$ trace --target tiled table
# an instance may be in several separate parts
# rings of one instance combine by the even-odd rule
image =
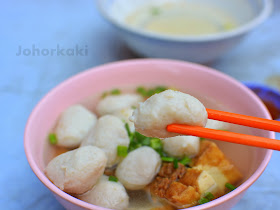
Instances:
[[[1,165],[0,180],[0,209],[10,210],[25,209],[51,209],[58,210],[63,208],[40,182],[32,172],[26,160],[23,148],[23,136],[25,123],[32,109],[41,98],[52,88],[67,78],[88,68],[112,61],[134,58],[136,56],[128,50],[116,35],[114,30],[99,16],[92,0],[77,1],[69,0],[30,1],[32,0],[18,1],[1,1],[0,12],[0,49],[0,107],[0,126],[1,132],[0,161]],[[275,10],[271,17],[244,40],[240,45],[220,59],[208,65],[243,81],[256,81],[264,84],[269,76],[280,75],[280,11],[279,4],[275,2]],[[280,183],[279,168],[280,156],[279,152],[274,152],[271,162],[261,177],[249,190],[241,201],[234,209],[261,209],[272,210],[279,209],[280,203]],[[51,54],[51,49],[63,48],[72,49],[77,46],[87,51],[87,53],[70,55]],[[24,54],[18,55],[19,48],[25,49]],[[40,49],[40,55],[37,53],[36,49]]]

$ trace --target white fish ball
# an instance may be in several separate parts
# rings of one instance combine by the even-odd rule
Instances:
[[[115,116],[116,116],[122,120],[126,123],[127,123],[129,127],[131,132],[134,132],[135,130],[134,123],[129,120],[129,119],[132,115],[134,110],[133,108],[126,108],[119,110],[112,114]]]
[[[230,128],[230,124],[228,123],[216,120],[208,119],[205,127],[208,128],[219,130],[229,130]]]
[[[139,107],[135,110],[130,120],[134,123],[136,131],[146,136],[153,137],[161,138],[165,138],[179,135],[179,134],[168,132],[166,130],[166,126],[173,123],[182,124],[186,124],[196,126],[200,126],[204,127],[206,123],[207,119],[207,113],[205,108],[201,102],[197,99],[192,96],[178,91],[170,90],[165,91],[154,95],[147,99],[144,103],[140,103]]]
[[[51,160],[47,166],[45,171],[48,178],[59,188],[67,193],[80,194],[84,193],[91,189],[93,186],[103,174],[106,165],[107,159],[105,153],[100,149],[96,147],[92,146],[87,146],[85,147],[79,148],[62,154],[58,156]]]
[[[158,153],[150,147],[145,146],[137,149],[129,153],[118,166],[116,170],[116,175],[121,183],[125,186],[126,189],[132,190],[136,190],[143,189],[147,185],[152,182],[157,173],[158,173],[161,166],[161,159]]]
[[[139,102],[140,102],[144,100],[143,97],[137,94],[122,94],[120,95],[111,95],[107,96],[98,103],[97,108],[97,112],[100,116],[108,114],[112,114],[117,111],[126,108],[130,108],[134,106],[137,107]]]
[[[96,115],[88,110],[84,107],[80,105],[73,105],[65,110],[61,115],[55,129],[55,133],[57,138],[57,145],[60,146],[71,149],[79,146],[83,138],[87,135],[90,130],[94,125],[96,123],[97,119]]]
[[[198,154],[200,146],[200,138],[195,136],[175,136],[177,137],[172,137],[162,140],[163,142],[163,149],[168,155],[181,158],[185,156],[193,157],[194,156]]]
[[[117,148],[119,145],[128,146],[130,141],[126,130],[124,124],[118,117],[111,115],[106,115],[99,118],[94,128],[89,134],[83,141],[81,145],[81,146],[92,145],[97,147],[103,150],[105,153],[108,159],[107,163],[107,167],[109,167],[113,166],[119,162],[121,158],[117,156]]]
[[[113,182],[108,180],[108,176],[103,175],[95,186],[89,191],[82,195],[79,195],[78,198],[86,202],[99,206],[112,209],[121,210],[125,209],[128,207],[129,203],[129,198],[127,193],[123,185],[119,182]]]

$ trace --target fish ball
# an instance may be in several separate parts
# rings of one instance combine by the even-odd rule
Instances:
[[[80,105],[73,105],[65,110],[61,115],[59,120],[55,129],[55,133],[57,138],[57,145],[63,147],[72,149],[78,147],[80,144],[82,140],[88,133],[92,127],[93,127],[97,120],[97,118],[94,113],[91,112],[82,106]]]
[[[108,159],[107,163],[107,167],[109,167],[113,166],[119,162],[121,158],[117,156],[117,147],[120,145],[126,146],[128,147],[130,141],[126,130],[124,126],[124,124],[118,117],[111,115],[106,115],[99,118],[95,126],[91,132],[89,134],[83,141],[81,145],[81,146],[92,145],[97,147],[103,150],[105,153]]]
[[[112,114],[115,116],[116,116],[122,120],[126,123],[127,123],[129,127],[131,132],[134,132],[135,130],[134,123],[129,120],[129,119],[132,115],[134,110],[133,108],[126,108],[119,110]]]
[[[230,124],[228,123],[216,120],[208,119],[205,127],[208,128],[219,130],[229,130],[230,126]]]
[[[143,101],[144,100],[143,97],[137,94],[122,94],[120,95],[111,95],[107,96],[98,103],[97,108],[97,112],[100,116],[108,114],[112,114],[115,112],[125,108],[130,108],[134,106],[137,107],[139,102]]]
[[[163,149],[168,155],[180,158],[187,156],[191,157],[197,155],[199,151],[200,145],[200,138],[195,136],[175,136],[177,137],[172,137],[162,140],[163,144]]]
[[[99,206],[112,209],[121,210],[125,209],[128,207],[129,203],[129,198],[127,193],[123,185],[119,182],[113,182],[108,180],[108,176],[103,175],[95,186],[89,191],[82,195],[79,195],[78,198],[86,202]]]
[[[92,146],[86,146],[62,154],[56,157],[50,161],[46,168],[46,174],[49,179],[59,188],[67,193],[80,194],[84,193],[91,189],[93,186],[103,174],[106,165],[107,159],[105,153],[100,149],[96,147]]]
[[[149,147],[143,146],[129,153],[126,157],[118,166],[116,170],[116,175],[121,183],[125,186],[126,189],[133,190],[137,190],[142,189],[151,182],[159,171],[161,164],[161,159],[159,155],[156,151]]]
[[[200,126],[204,127],[206,123],[207,119],[207,113],[205,108],[201,102],[197,99],[192,96],[178,91],[171,90],[167,90],[157,94],[156,94],[147,99],[144,103],[140,103],[139,107],[135,110],[130,120],[134,123],[136,131],[146,136],[152,137],[163,138],[176,136],[179,134],[168,132],[166,130],[166,126],[173,123],[193,125],[194,126]]]

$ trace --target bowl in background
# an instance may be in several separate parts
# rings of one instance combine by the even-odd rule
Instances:
[[[246,82],[242,83],[244,84],[254,92],[264,103],[270,112],[272,119],[280,121],[280,92],[276,89],[263,84],[260,84],[252,82]]]
[[[26,127],[24,139],[24,146],[26,155],[29,163],[33,171],[40,180],[54,195],[61,204],[67,209],[105,209],[82,201],[64,192],[55,186],[44,174],[44,170],[53,153],[53,147],[49,145],[46,137],[55,123],[60,113],[72,104],[81,103],[91,110],[94,110],[94,104],[97,98],[99,98],[103,91],[115,88],[127,88],[131,87],[157,85],[171,86],[188,93],[198,98],[209,108],[214,108],[221,107],[222,110],[265,118],[270,118],[269,112],[259,98],[249,89],[241,83],[230,77],[217,71],[201,65],[186,62],[160,59],[140,59],[136,60],[122,61],[96,67],[72,77],[56,87],[47,94],[35,107],[28,120]],[[207,209],[225,209],[230,208],[236,204],[241,198],[246,190],[255,182],[265,169],[269,161],[272,154],[271,150],[222,142],[218,142],[219,147],[233,162],[241,171],[244,175],[244,179],[239,187],[235,190],[206,204],[189,208],[190,210]],[[240,132],[248,133],[269,138],[274,138],[274,133],[269,131],[260,130],[251,128],[243,129],[238,128]]]
[[[245,35],[265,20],[269,15],[272,9],[272,0],[226,0],[195,0],[183,1],[187,4],[196,4],[194,11],[198,8],[201,13],[196,16],[203,16],[205,10],[209,7],[209,13],[213,15],[219,13],[227,15],[233,19],[238,25],[230,30],[226,30],[219,32],[200,35],[176,35],[176,36],[140,29],[149,20],[142,10],[140,19],[146,22],[136,27],[127,23],[127,17],[142,8],[147,8],[151,9],[159,7],[164,4],[173,4],[182,3],[183,0],[137,0],[133,1],[125,0],[96,0],[97,6],[101,14],[107,21],[113,25],[118,32],[120,36],[129,47],[138,54],[145,57],[166,58],[185,60],[193,62],[204,63],[214,60],[238,44]],[[212,22],[220,21],[224,16],[214,18]],[[204,19],[212,19],[205,15]],[[156,9],[153,13],[158,13]]]

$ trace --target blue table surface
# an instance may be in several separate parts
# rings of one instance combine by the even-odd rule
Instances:
[[[23,147],[23,136],[25,124],[32,109],[47,92],[65,79],[86,69],[97,65],[113,61],[133,58],[137,57],[123,43],[109,24],[101,18],[95,7],[93,0],[76,1],[72,0],[64,0],[34,1],[30,0],[20,1],[10,0],[12,1],[0,1],[0,21],[1,25],[0,32],[0,69],[1,73],[0,80],[0,115],[2,119],[0,123],[1,134],[0,159],[1,168],[0,177],[0,209],[64,209],[32,172],[26,159]],[[274,10],[270,18],[246,37],[242,43],[221,58],[208,65],[230,75],[240,81],[253,81],[266,84],[269,77],[280,76],[280,7],[279,2],[275,2]],[[266,170],[254,185],[250,188],[242,199],[233,209],[279,209],[280,203],[280,183],[279,168],[280,156],[279,152],[274,152],[271,160]],[[87,55],[36,55],[28,55],[31,49],[56,49],[57,45],[65,49],[78,47],[89,50]],[[19,48],[26,49],[25,54],[17,55]]]

